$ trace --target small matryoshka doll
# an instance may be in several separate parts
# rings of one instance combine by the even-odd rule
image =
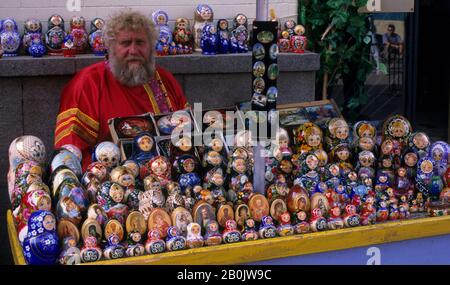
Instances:
[[[41,182],[34,182],[29,186],[27,191],[24,195],[22,199],[20,207],[16,208],[13,214],[18,222],[27,222],[32,213],[38,210],[42,210],[51,211],[52,206],[50,192],[47,186]]]
[[[98,179],[100,183],[102,183],[109,179],[109,174],[108,170],[105,165],[101,162],[97,161],[98,162],[93,162],[87,166],[86,172],[88,172],[94,174]]]
[[[81,261],[84,263],[99,261],[102,257],[102,252],[101,248],[97,245],[97,239],[93,236],[87,236],[84,240],[84,245],[82,249],[81,250]]]
[[[399,219],[399,215],[398,204],[396,203],[390,203],[389,206],[389,215],[388,219],[391,220],[397,220]]]
[[[59,258],[59,263],[63,265],[76,265],[81,263],[81,254],[80,250],[77,246],[77,241],[75,237],[69,236],[64,238],[63,243],[63,248]]]
[[[98,161],[102,163],[107,169],[109,171],[113,169],[115,167],[119,165],[121,156],[120,154],[120,150],[117,146],[117,145],[112,142],[108,141],[106,141],[99,144],[94,148],[93,157],[92,161]]]
[[[374,188],[377,193],[382,193],[387,190],[387,188],[391,187],[391,185],[388,174],[387,174],[383,172],[379,172],[376,179],[375,186]]]
[[[0,44],[3,51],[3,56],[17,56],[21,41],[20,35],[18,31],[18,27],[16,21],[11,18],[7,18],[1,22],[0,31]]]
[[[245,39],[242,39],[246,46],[247,45],[249,40],[248,35],[248,20],[247,16],[241,13],[240,13],[236,15],[233,21],[233,29],[231,32],[234,37],[238,38],[238,34],[242,32],[245,32]]]
[[[69,34],[73,36],[74,50],[75,48],[77,54],[81,54],[85,53],[88,46],[88,34],[85,27],[86,22],[84,18],[80,16],[73,16],[70,21],[70,29]]]
[[[354,167],[351,162],[351,152],[348,144],[344,143],[340,144],[339,144],[332,149],[330,153],[331,158],[332,162],[337,163],[338,163],[340,169],[343,175],[344,175],[354,170]]]
[[[312,123],[308,122],[300,126],[294,130],[295,140],[294,140],[297,148],[296,152],[301,154],[316,150],[322,148],[322,144],[323,136],[322,130],[316,125]]]
[[[28,221],[28,233],[22,245],[24,256],[28,265],[48,265],[55,264],[58,258],[60,249],[59,246],[59,240],[56,231],[56,220],[53,214],[48,211],[35,211],[30,217]]]
[[[343,183],[340,169],[338,164],[334,163],[326,165],[326,169],[325,182],[329,188],[334,189]]]
[[[212,195],[215,202],[213,204],[218,205],[226,202],[226,192],[224,187],[225,177],[223,170],[220,168],[214,168],[210,170],[209,170],[206,175],[204,181],[204,188],[210,191]]]
[[[209,246],[214,245],[218,245],[222,243],[222,236],[219,232],[219,225],[216,220],[211,220],[207,222],[206,227],[206,232],[204,236],[205,244],[205,245]]]
[[[101,189],[97,198],[98,203],[100,207],[102,207],[108,216],[109,217],[116,217],[123,225],[128,212],[128,207],[124,203],[124,198],[125,192],[122,186],[119,185],[119,184],[108,181],[102,184]]]
[[[223,141],[221,139],[217,138],[213,138],[207,145],[203,158],[202,166],[207,170],[214,168],[221,167],[224,171],[226,168],[227,163],[226,160],[226,152]]]
[[[187,236],[186,241],[188,249],[189,248],[193,248],[202,247],[204,243],[203,236],[202,238],[201,232],[201,228],[199,224],[197,223],[190,223],[187,227]]]
[[[91,48],[95,55],[99,56],[103,56],[105,55],[107,51],[106,46],[103,39],[103,29],[105,25],[105,21],[100,18],[96,18],[91,21],[91,22],[89,38],[89,43]]]
[[[419,159],[417,154],[413,151],[411,150],[409,150],[405,152],[403,158],[405,169],[406,167],[407,176],[412,182],[416,180],[415,179],[417,172],[417,163]]]
[[[188,154],[179,156],[174,163],[174,170],[176,170],[176,177],[178,177],[178,182],[180,186],[181,191],[184,195],[187,189],[192,189],[196,186],[201,184],[201,179],[197,172],[198,172],[199,164],[196,158],[197,157]]]
[[[300,180],[302,184],[309,193],[312,193],[320,181],[320,177],[318,171],[317,173],[317,169],[319,162],[318,158],[313,154],[309,154],[307,155],[305,154],[301,156],[302,163],[302,175],[300,178]],[[302,157],[306,157],[305,156],[307,157],[303,159]]]
[[[177,182],[169,182],[166,187],[168,195],[166,202],[166,206],[165,207],[170,214],[175,208],[179,207],[185,207],[185,200],[183,196],[181,194],[181,190]]]
[[[394,188],[394,192],[395,194],[398,198],[402,196],[407,194],[408,190],[413,189],[413,185],[407,176],[407,172],[406,168],[402,167],[401,166],[398,170],[397,168],[397,174],[395,179]]]
[[[325,179],[326,175],[327,172],[326,167],[328,163],[328,155],[325,150],[321,149],[316,149],[318,150],[314,151],[314,155],[318,158],[318,166],[317,171],[322,181]]]
[[[185,53],[192,53],[192,34],[190,30],[190,24],[188,19],[183,17],[177,19],[175,25],[173,35],[173,39],[176,44],[181,45],[185,49]]]
[[[170,30],[171,29],[166,26],[161,26],[159,29],[159,36],[156,45],[155,50],[156,48],[156,54],[160,56],[164,56],[169,55],[171,46],[172,46],[172,34]]]
[[[150,174],[154,176],[160,183],[163,188],[170,181],[171,177],[171,168],[168,159],[162,156],[156,156],[146,163],[148,165]],[[143,177],[149,176],[143,174],[141,168],[141,172],[140,176]]]
[[[288,132],[284,129],[283,128],[279,128],[278,133],[277,131],[276,137],[278,144],[277,150],[280,152],[282,157],[291,157],[293,153],[289,145],[290,144]]]
[[[294,29],[297,25],[295,21],[291,19],[287,20],[284,24],[284,30],[282,31],[287,31],[289,35],[289,37],[290,37],[295,34],[295,33]]]
[[[304,36],[305,30],[304,26],[300,25],[296,25],[294,29],[294,35],[292,35],[290,41],[291,51],[295,53],[304,53],[307,47],[307,38]]]
[[[312,216],[309,223],[310,223],[310,227],[313,232],[322,231],[327,230],[328,229],[326,220],[323,216],[322,214],[322,210],[320,208],[316,208],[312,210]]]
[[[153,229],[148,232],[148,238],[145,244],[145,249],[147,253],[151,254],[155,254],[164,252],[166,247],[164,240],[161,239],[161,234],[159,230],[157,229]]]
[[[422,132],[416,132],[412,134],[411,135],[408,140],[408,144],[409,148],[413,150],[417,155],[419,159],[428,155],[429,150],[430,146],[430,140],[427,134],[426,134]]]
[[[417,167],[416,186],[419,192],[421,192],[424,197],[425,201],[430,195],[430,187],[432,183],[433,171],[435,162],[434,161],[431,157],[425,157],[421,159],[420,159],[418,163],[417,162]]]
[[[382,222],[387,221],[387,220],[389,216],[389,211],[387,207],[386,201],[382,200],[379,203],[379,205],[376,214],[376,221],[378,222]]]
[[[174,164],[179,157],[183,155],[191,155],[195,157],[197,157],[197,153],[195,148],[193,146],[193,140],[191,136],[187,135],[180,138],[175,142],[171,144],[170,149],[170,162]]]
[[[167,229],[166,246],[167,251],[171,251],[182,250],[186,248],[186,238],[180,235],[179,231],[176,226],[171,226]]]
[[[127,246],[125,254],[129,257],[137,256],[141,256],[145,253],[145,249],[141,242],[142,238],[142,234],[137,230],[134,230],[129,233],[128,234]]]
[[[229,52],[230,48],[230,33],[228,27],[228,21],[225,19],[221,19],[217,21],[218,41],[218,53],[225,54]]]
[[[404,117],[400,115],[393,115],[387,119],[383,124],[382,133],[384,141],[387,137],[400,142],[402,148],[406,146],[408,142],[408,139],[412,131],[411,123]]]
[[[329,212],[329,217],[327,222],[328,224],[328,229],[332,230],[337,229],[342,229],[344,226],[344,222],[342,218],[341,217],[341,209],[338,204],[334,204],[336,205],[332,206]]]
[[[249,34],[247,29],[243,26],[238,26],[234,31],[233,29],[231,40],[230,38],[231,46],[231,50],[229,50],[233,53],[244,53],[248,52],[248,42]]]
[[[295,233],[298,234],[307,233],[311,231],[309,222],[306,220],[308,219],[307,215],[305,211],[299,211],[294,214],[294,221]]]
[[[246,182],[252,181],[250,170],[249,172],[248,170],[248,166],[247,162],[244,158],[238,157],[234,158],[231,159],[229,167],[228,172],[230,176],[230,181],[229,185],[230,189],[231,189],[236,192],[240,192]]]
[[[229,220],[227,220],[225,224],[225,228],[222,234],[222,239],[224,243],[233,243],[241,241],[241,234],[237,229],[237,224],[235,220],[231,219]]]
[[[450,187],[450,166],[449,166],[446,171],[444,175],[444,181],[447,187]]]
[[[437,141],[430,146],[429,152],[429,156],[433,159],[435,164],[434,167],[434,174],[439,176],[443,176],[447,169],[448,165],[448,158],[450,150],[450,147],[446,142],[442,141]]]
[[[282,52],[286,53],[291,51],[290,40],[290,36],[288,31],[282,31],[280,39],[278,41],[279,51]]]
[[[256,240],[259,238],[258,234],[255,229],[255,221],[251,218],[249,218],[245,220],[245,224],[241,237],[242,241]]]
[[[55,14],[49,17],[48,24],[48,30],[45,36],[45,40],[49,55],[62,55],[63,52],[62,47],[63,49],[64,40],[66,36],[64,29],[64,19],[59,15]]]
[[[217,31],[215,26],[211,24],[208,24],[203,27],[203,30],[200,42],[200,46],[202,50],[202,54],[207,55],[214,55],[217,53],[218,45],[218,38]]]
[[[374,224],[376,220],[376,209],[373,202],[374,201],[373,197],[372,199],[366,199],[366,200],[363,205],[361,212],[361,218],[360,216],[361,225],[367,225]]]
[[[259,233],[260,238],[264,239],[268,238],[272,238],[276,237],[276,228],[274,225],[272,217],[268,216],[264,216],[261,220],[261,224],[258,231]]]
[[[366,177],[372,178],[371,179],[375,178],[375,168],[376,160],[375,156],[373,152],[364,150],[358,153],[357,156],[358,162],[357,160],[356,171],[358,172],[358,176],[360,176],[360,178],[363,173]]]
[[[151,159],[156,156],[157,156],[156,150],[156,146],[154,140],[154,138],[148,133],[145,132],[140,134],[134,138],[133,150],[133,154],[131,158],[131,159],[135,161],[139,164],[141,164]]]
[[[291,223],[291,219],[290,214],[289,212],[285,212],[279,216],[279,225],[277,228],[277,234],[280,236],[284,236],[293,235],[294,233],[294,228]]]
[[[326,124],[325,143],[327,151],[330,151],[339,144],[344,143],[349,143],[349,139],[350,129],[347,123],[344,119],[340,118],[333,118],[328,120]]]
[[[196,8],[195,12],[194,13],[194,26],[193,30],[194,40],[194,45],[195,51],[202,51],[200,44],[201,39],[204,27],[204,26],[213,22],[213,16],[214,16],[212,8],[208,5],[204,4],[199,4]]]
[[[130,193],[135,187],[135,182],[136,182],[133,174],[126,167],[122,166],[118,166],[113,169],[112,170],[110,175],[111,181],[117,183],[122,186],[125,191],[125,200],[127,200],[127,198]]]
[[[345,227],[355,227],[360,225],[360,217],[356,212],[356,207],[353,205],[347,205],[345,208],[346,214],[345,212],[344,219],[343,218]]]
[[[23,48],[31,55],[35,57],[39,57],[45,55],[46,49],[44,43],[44,38],[42,34],[42,26],[41,22],[37,19],[28,19],[24,25],[24,34],[22,42],[23,44]]]
[[[126,250],[124,246],[120,244],[120,240],[119,236],[115,233],[111,233],[107,238],[108,244],[103,253],[105,258],[108,259],[114,259],[121,258],[125,256],[125,252]]]

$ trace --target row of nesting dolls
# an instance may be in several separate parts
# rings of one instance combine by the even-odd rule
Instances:
[[[421,132],[413,133],[409,123],[404,117],[396,115],[388,119],[384,125],[383,132],[383,139],[378,156],[375,127],[368,122],[359,122],[355,124],[353,142],[354,151],[356,159],[352,163],[351,156],[351,144],[348,124],[341,118],[332,119],[325,125],[326,138],[322,136],[323,131],[317,126],[311,123],[306,123],[294,130],[297,153],[293,153],[289,146],[289,138],[286,132],[279,134],[279,146],[275,151],[275,159],[268,159],[267,164],[266,179],[270,182],[275,178],[274,174],[281,173],[289,182],[297,178],[303,181],[315,182],[304,185],[310,190],[320,181],[325,181],[330,178],[334,168],[339,169],[340,180],[357,175],[362,183],[366,177],[377,184],[384,184],[398,188],[406,189],[416,184],[417,178],[427,186],[428,190],[422,189],[428,194],[430,187],[439,190],[432,196],[437,197],[443,185],[442,177],[447,168],[449,147],[447,143],[440,141],[431,144],[427,135]],[[327,152],[321,147],[324,140]],[[379,160],[379,165],[375,165],[377,156]]]
[[[159,37],[156,47],[156,51],[158,55],[174,55],[179,54],[192,53],[192,49],[200,51],[204,54],[229,53],[240,53],[248,51],[249,34],[247,24],[248,20],[244,14],[240,13],[234,18],[232,31],[230,31],[227,19],[218,19],[216,27],[213,22],[213,9],[208,5],[200,4],[195,11],[193,33],[190,30],[189,20],[186,18],[177,18],[173,32],[171,30],[168,24],[168,15],[165,11],[159,10],[153,12],[152,18],[159,33]]]
[[[86,22],[84,18],[79,16],[73,16],[70,21],[70,28],[68,32],[65,31],[63,18],[59,15],[55,14],[48,19],[48,31],[43,35],[41,22],[37,19],[28,19],[24,25],[24,34],[22,40],[19,33],[17,24],[15,20],[11,18],[7,18],[0,22],[1,26],[0,33],[0,45],[3,50],[4,56],[18,56],[21,45],[25,52],[34,57],[40,57],[45,54],[54,55],[62,55],[64,47],[73,49],[77,53],[85,53],[90,46],[95,55],[105,55],[106,49],[102,37],[102,30],[105,24],[104,20],[100,18],[92,19],[89,35],[85,28]]]
[[[304,53],[307,47],[308,42],[306,36],[304,36],[305,32],[305,29],[303,25],[297,25],[295,21],[290,19],[284,23],[284,27],[280,34],[278,42],[279,52],[283,52]]]

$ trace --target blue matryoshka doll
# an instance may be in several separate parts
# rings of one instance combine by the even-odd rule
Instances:
[[[203,28],[202,36],[200,41],[200,45],[202,50],[202,54],[209,55],[214,55],[217,53],[218,41],[217,31],[215,26],[211,24],[206,24]]]
[[[175,164],[175,168],[178,172],[179,176],[178,182],[180,186],[182,194],[184,194],[188,188],[193,189],[197,185],[201,185],[201,179],[197,172],[198,166],[198,162],[194,156],[188,155],[182,155],[176,160]]]
[[[28,233],[22,245],[25,259],[29,265],[46,265],[55,264],[59,254],[59,240],[56,231],[56,220],[54,215],[48,211],[40,210],[31,214],[31,215],[28,221]]]
[[[262,239],[269,238],[274,238],[276,235],[276,227],[274,226],[272,217],[268,216],[264,216],[262,219],[262,222],[260,226],[259,231],[260,238],[264,238]]]
[[[18,32],[18,28],[17,24],[15,20],[11,18],[7,18],[1,22],[0,33],[0,38],[1,50],[2,48],[5,56],[17,56],[21,41],[20,36]]]
[[[217,23],[218,39],[218,53],[224,54],[229,52],[230,48],[230,33],[228,27],[228,21],[225,19],[219,19]]]
[[[134,139],[133,154],[131,159],[135,161],[139,164],[143,164],[142,163],[151,159],[157,155],[155,148],[155,143],[154,139],[149,133],[145,132],[144,132],[135,137]]]
[[[443,176],[447,169],[448,160],[448,156],[450,151],[450,147],[449,146],[446,142],[442,141],[438,141],[434,143],[430,146],[429,152],[429,156],[433,159],[435,164],[434,167],[434,174],[439,176]]]
[[[186,248],[186,238],[180,235],[180,234],[177,228],[173,226],[170,226],[167,230],[166,247],[168,251],[172,251],[181,250]]]

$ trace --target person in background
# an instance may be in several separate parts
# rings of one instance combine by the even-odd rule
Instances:
[[[391,23],[388,27],[387,31],[383,36],[383,41],[385,56],[386,59],[388,55],[389,54],[394,53],[403,56],[404,44],[402,38],[396,33],[395,32],[395,26]]]

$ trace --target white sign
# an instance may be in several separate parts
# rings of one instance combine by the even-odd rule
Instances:
[[[81,10],[81,0],[67,0],[66,7],[69,12],[80,12]]]
[[[368,0],[366,6],[361,8],[358,12],[367,13],[387,13],[402,12],[407,13],[414,12],[414,6],[415,0],[394,0],[396,1],[390,0]]]

